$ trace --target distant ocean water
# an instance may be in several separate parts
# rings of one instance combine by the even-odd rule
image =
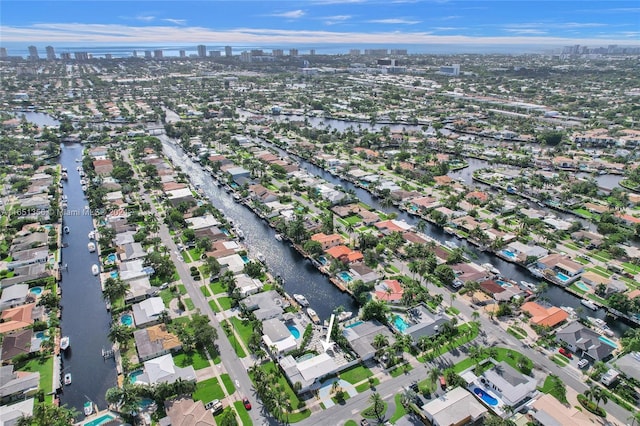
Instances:
[[[318,55],[327,54],[348,54],[351,49],[360,49],[361,53],[366,49],[406,49],[409,54],[488,54],[492,53],[509,54],[546,53],[562,46],[522,45],[493,45],[439,44],[371,45],[336,44],[314,45],[257,46],[228,44],[232,47],[233,54],[238,55],[244,51],[255,49],[261,49],[268,53],[275,49],[282,49],[287,55],[290,49],[298,49],[299,55],[307,55],[313,48]],[[144,56],[145,51],[163,50],[163,57],[178,57],[181,50],[185,50],[187,56],[197,53],[197,43],[188,45],[151,44],[146,45],[87,45],[83,46],[53,45],[57,57],[62,53],[87,52],[98,58],[110,54],[115,58],[132,57],[135,50],[138,56]],[[9,56],[28,57],[28,44],[14,43],[0,43],[0,47],[5,47]],[[220,51],[224,57],[225,44],[205,44],[208,51]],[[46,58],[46,47],[49,43],[35,43],[39,54],[40,58]]]

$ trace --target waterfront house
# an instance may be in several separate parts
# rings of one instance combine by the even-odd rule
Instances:
[[[13,239],[13,240],[9,249],[9,255],[13,256],[14,253],[43,246],[47,244],[49,236],[47,232],[41,231],[43,232],[30,232],[24,235],[21,235]]]
[[[562,329],[556,332],[556,339],[560,342],[566,344],[568,349],[573,352],[582,357],[587,357],[594,361],[601,361],[609,358],[615,349],[600,339],[601,336],[594,331],[584,326],[575,320]]]
[[[479,424],[484,417],[488,412],[487,408],[478,402],[470,392],[460,387],[457,387],[434,399],[421,407],[426,417],[432,426],[449,426],[473,424]]]
[[[26,328],[32,325],[34,321],[42,319],[44,315],[44,306],[37,306],[34,302],[16,307],[3,310],[0,319],[0,334],[2,334]]]
[[[160,321],[161,313],[167,311],[161,297],[152,297],[132,305],[132,309],[135,323],[137,327],[147,326]]]
[[[335,259],[340,261],[344,263],[351,263],[360,262],[364,259],[362,253],[359,251],[355,251],[344,245],[340,245],[329,248],[325,253]]]
[[[0,311],[21,305],[25,303],[27,299],[29,292],[29,288],[28,284],[16,284],[9,287],[3,289],[2,293],[0,297]]]
[[[377,350],[373,345],[373,341],[376,335],[380,334],[390,338],[393,336],[389,328],[374,320],[369,321],[358,322],[344,328],[342,332],[353,350],[362,361],[367,361],[375,356]]]
[[[5,426],[13,426],[17,424],[21,418],[29,418],[33,416],[34,398],[29,398],[13,404],[9,405],[0,405],[0,417],[3,421]]]
[[[513,408],[514,412],[518,410],[522,405],[529,401],[537,395],[537,382],[535,378],[523,374],[516,370],[507,363],[502,361],[483,373],[480,380],[483,385],[496,393],[505,405]]]
[[[421,303],[416,306],[408,310],[406,318],[403,320],[407,327],[403,330],[398,330],[403,334],[411,336],[414,344],[418,342],[421,337],[431,337],[437,335],[440,331],[443,324],[450,321],[450,317],[442,313],[435,314],[429,310],[427,306],[423,303]]]
[[[113,169],[113,162],[109,159],[100,159],[93,161],[93,167],[96,175],[101,176],[108,176],[112,173]]]
[[[241,167],[236,166],[225,169],[225,171],[229,176],[232,181],[236,184],[240,186],[244,185],[245,183],[249,183],[250,179],[250,171]]]
[[[411,207],[414,211],[426,212],[427,211],[439,207],[441,203],[436,198],[428,196],[424,196],[415,198],[410,201]]]
[[[182,397],[181,398],[167,401],[164,404],[167,417],[160,420],[159,424],[163,426],[215,426],[216,424],[212,412],[204,407],[203,401],[194,401],[190,398]]]
[[[186,203],[189,205],[195,205],[195,199],[192,192],[189,188],[182,188],[184,189],[179,189],[165,192],[167,199],[174,208],[181,203]]]
[[[277,356],[289,352],[297,347],[297,343],[295,338],[282,320],[278,318],[271,318],[262,322],[263,330],[262,340],[270,352],[273,352],[272,355]]]
[[[245,274],[239,274],[235,276],[236,284],[236,288],[239,292],[241,297],[245,297],[252,294],[259,292],[262,287],[262,282],[258,279],[252,278]]]
[[[514,241],[510,243],[504,248],[515,255],[515,261],[520,262],[518,263],[526,264],[526,259],[534,257],[539,259],[548,255],[549,251],[543,247],[533,244],[524,244],[518,241]],[[511,256],[507,256],[510,261],[514,261]]]
[[[134,338],[139,360],[143,362],[153,358],[173,352],[177,352],[182,348],[182,344],[177,336],[167,331],[166,324],[158,324],[134,332]]]
[[[14,371],[14,365],[11,364],[0,367],[0,402],[3,404],[17,400],[25,399],[34,395],[37,391],[39,387],[40,373],[34,372]]]
[[[49,257],[48,249],[45,247],[40,247],[36,248],[28,249],[13,253],[13,261],[6,263],[6,268],[10,271],[23,266],[28,265],[40,263],[46,263]]]
[[[33,338],[34,334],[32,329],[25,329],[25,330],[13,332],[5,335],[3,339],[0,351],[0,361],[7,361],[20,354],[28,354],[39,350],[41,341],[42,340]]]
[[[373,293],[373,298],[387,302],[394,303],[400,303],[404,292],[404,290],[401,284],[398,280],[384,280],[375,286]]]
[[[322,250],[325,251],[330,248],[339,245],[343,243],[343,239],[341,235],[335,233],[333,234],[327,235],[323,233],[318,233],[311,236],[311,240],[318,242],[322,245]]]
[[[244,270],[245,263],[243,258],[238,254],[234,252],[233,254],[223,257],[218,258],[218,262],[224,268],[231,271],[235,274],[238,274]]]
[[[352,263],[349,267],[349,273],[352,275],[353,281],[361,280],[364,284],[374,282],[380,279],[380,275],[376,271],[369,267],[363,262],[358,262],[356,263]]]
[[[328,376],[336,373],[342,369],[348,367],[348,364],[344,365],[339,364],[336,358],[325,352],[301,361],[296,360],[290,355],[282,358],[278,361],[283,371],[291,384],[299,382],[301,386],[299,393],[303,393],[319,387],[323,379]]]
[[[530,301],[525,303],[521,307],[522,311],[527,313],[530,317],[530,323],[534,325],[543,326],[552,328],[566,321],[569,316],[569,314],[564,310],[554,306],[549,307],[545,307],[535,302]]]
[[[199,231],[200,230],[209,228],[220,225],[220,222],[212,215],[208,214],[203,216],[197,216],[185,219],[186,223],[187,223],[189,228],[195,231]]]
[[[290,306],[290,303],[273,289],[268,291],[251,295],[241,300],[240,302],[248,311],[252,311],[258,320],[265,320],[273,318],[277,318],[282,319],[284,310],[285,309]]]
[[[121,246],[116,250],[119,252],[119,257],[121,261],[128,261],[145,258],[147,254],[143,248],[141,243],[135,242],[131,243],[128,243]]]
[[[125,295],[125,304],[130,304],[145,299],[152,294],[158,290],[152,287],[150,281],[146,273],[144,276],[140,276],[136,278],[124,280],[122,280],[128,284],[128,288]]]
[[[196,374],[194,368],[190,365],[186,367],[182,368],[175,365],[173,358],[171,354],[167,354],[144,362],[143,373],[136,377],[136,383],[151,385],[156,385],[162,383],[166,383],[171,384],[175,382],[179,379],[186,381],[196,381]]]

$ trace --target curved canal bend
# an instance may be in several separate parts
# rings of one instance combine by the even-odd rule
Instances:
[[[502,275],[517,282],[524,281],[535,283],[540,282],[539,278],[534,277],[529,271],[522,267],[505,261],[491,253],[478,250],[476,246],[468,243],[465,239],[461,239],[445,233],[441,227],[425,221],[426,226],[423,232],[441,243],[452,242],[465,249],[471,260],[479,264],[490,263],[501,271]],[[294,159],[309,173],[322,178],[329,182],[342,187],[347,190],[353,190],[358,198],[367,205],[386,213],[396,213],[399,220],[403,220],[409,224],[416,225],[420,219],[394,206],[383,207],[377,199],[372,194],[349,181],[333,175],[325,170],[294,154],[290,154],[284,150],[262,139],[256,139],[265,146],[274,149],[282,156],[288,156]],[[606,311],[602,308],[595,312],[585,307],[580,303],[581,299],[555,285],[550,284],[545,292],[540,295],[556,306],[568,306],[574,308],[581,308],[583,317],[589,316],[604,319],[617,336],[622,334],[630,327],[624,323],[606,315]]]
[[[92,218],[88,209],[88,204],[81,189],[80,179],[75,158],[82,158],[83,146],[79,144],[63,144],[60,159],[61,166],[68,169],[68,181],[63,184],[63,194],[67,196],[67,206],[63,220],[64,224],[70,228],[69,234],[63,234],[62,240],[63,244],[61,261],[62,265],[61,331],[63,335],[70,337],[70,347],[62,357],[63,374],[72,373],[72,384],[64,387],[60,402],[83,412],[83,403],[89,400],[93,401],[100,409],[106,408],[105,393],[107,389],[116,385],[116,372],[114,358],[103,360],[102,349],[111,349],[111,344],[107,337],[112,319],[104,302],[99,279],[91,273],[91,265],[99,263],[97,254],[88,252],[88,234],[93,228]]]
[[[357,312],[357,306],[351,296],[342,292],[330,282],[326,276],[319,272],[315,266],[286,242],[281,242],[275,239],[275,231],[247,207],[236,202],[230,194],[218,187],[211,176],[197,164],[187,157],[183,150],[165,135],[158,136],[163,143],[164,153],[178,166],[188,175],[192,183],[202,188],[210,202],[226,216],[239,225],[245,235],[245,245],[254,258],[259,253],[263,254],[270,271],[275,275],[279,275],[285,280],[284,288],[291,295],[296,293],[303,294],[309,301],[311,306],[317,313],[321,319],[328,319],[336,307],[341,306],[347,311]]]

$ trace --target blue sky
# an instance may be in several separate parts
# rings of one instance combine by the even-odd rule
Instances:
[[[392,0],[218,1],[56,1],[2,0],[0,16],[0,44],[75,45],[111,44],[116,45],[169,44],[225,44],[269,46],[352,44],[404,45],[447,44],[500,44],[554,46],[577,44],[596,46],[611,44],[640,45],[640,1],[544,1],[504,0],[500,1]]]

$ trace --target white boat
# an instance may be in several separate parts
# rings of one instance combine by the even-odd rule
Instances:
[[[257,252],[256,257],[260,262],[265,263],[266,261],[266,260],[265,256],[261,253],[258,253]]]
[[[353,313],[350,311],[342,311],[338,316],[338,321],[340,322],[345,321],[350,318],[352,317]]]
[[[68,336],[63,336],[60,341],[60,348],[63,352],[64,351],[70,346],[70,341]]]
[[[455,249],[459,247],[458,246],[455,242],[449,241],[447,241],[443,244],[449,248],[451,249]]]
[[[277,233],[276,233],[274,237],[275,237],[276,240],[281,241],[282,241],[283,238],[281,234]]]
[[[300,294],[293,294],[293,298],[302,306],[304,307],[309,306],[309,303],[305,296]]]
[[[599,308],[595,303],[587,299],[582,299],[581,302],[581,304],[593,310],[598,310]]]
[[[560,308],[566,312],[572,317],[574,317],[577,315],[574,308],[566,306],[561,306]]]
[[[312,308],[307,308],[307,313],[310,318],[315,324],[319,324],[320,322],[319,316],[317,314]]]
[[[65,233],[65,234],[69,234],[70,230],[71,229],[67,226],[66,225],[63,229]]]
[[[95,252],[96,248],[96,247],[95,243],[91,242],[90,241],[87,245],[89,252]]]
[[[99,273],[99,266],[97,264],[93,264],[91,268],[92,273],[97,276]]]
[[[241,240],[245,238],[245,236],[242,230],[238,229],[236,230],[236,234],[239,240],[240,238]]]
[[[66,373],[64,377],[64,385],[70,385],[72,381],[72,378],[70,373]]]
[[[537,290],[537,288],[535,284],[529,282],[522,280],[524,281],[520,281],[521,286],[530,290],[535,291]]]
[[[87,187],[86,185],[82,185],[81,189],[84,193],[85,191],[86,193]]]
[[[94,240],[96,235],[96,231],[94,230],[90,232],[89,231],[88,237],[90,240]]]
[[[76,162],[81,162],[81,159],[80,158],[76,158],[75,161]]]
[[[92,414],[93,412],[93,403],[89,401],[88,401],[84,403],[83,411],[84,411],[85,416],[88,416]]]
[[[490,263],[485,263],[481,265],[484,269],[495,274],[499,274],[501,272]]]

